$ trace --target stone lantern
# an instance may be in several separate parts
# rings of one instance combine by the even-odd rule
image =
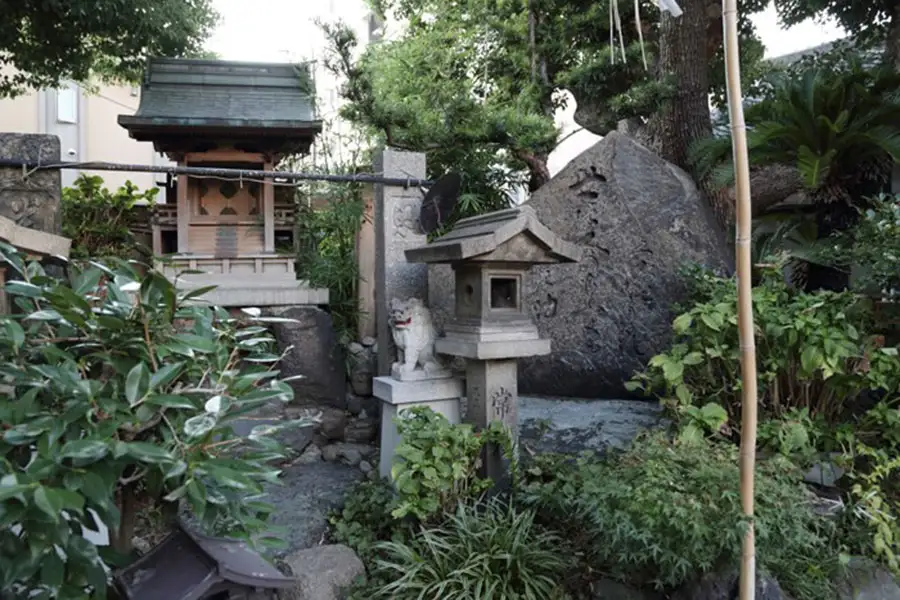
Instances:
[[[444,336],[435,342],[436,353],[466,358],[467,421],[484,428],[492,421],[501,421],[517,432],[517,358],[550,354],[551,340],[541,338],[524,305],[524,290],[528,270],[533,266],[577,262],[581,253],[577,246],[561,239],[539,222],[532,208],[526,205],[462,220],[447,234],[424,246],[404,251],[408,262],[419,263],[451,264],[455,274],[455,313],[445,326]],[[486,474],[496,480],[504,475],[502,461],[498,449],[492,449],[485,461]]]

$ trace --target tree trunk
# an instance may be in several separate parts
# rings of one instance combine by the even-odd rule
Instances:
[[[721,13],[718,0],[681,0],[682,15],[676,19],[664,11],[661,18],[658,67],[660,77],[670,77],[675,85],[674,95],[647,124],[648,145],[665,159],[692,173],[688,160],[689,147],[697,140],[712,134],[709,100],[709,86],[710,30],[714,25],[721,31]],[[712,188],[700,180],[700,186],[718,219],[725,226],[730,226],[734,218],[733,198],[727,191]]]
[[[688,169],[688,148],[696,140],[711,134],[707,50],[707,33],[710,18],[708,14],[711,0],[681,0],[682,15],[676,19],[666,12],[662,13],[659,46],[659,73],[661,77],[671,77],[675,86],[674,97],[649,122],[652,143],[663,158],[683,168]]]
[[[894,6],[888,25],[885,42],[884,57],[883,57],[885,64],[893,66],[894,70],[900,70],[900,2],[896,2]]]
[[[131,483],[124,486],[120,489],[119,496],[119,500],[120,522],[118,527],[110,531],[110,546],[117,552],[124,555],[130,554],[133,549],[133,538],[135,530],[137,511],[135,492],[135,484]]]
[[[548,166],[548,154],[533,152],[521,149],[516,152],[516,156],[526,164],[530,174],[528,187],[530,192],[534,192],[551,180],[551,178]]]

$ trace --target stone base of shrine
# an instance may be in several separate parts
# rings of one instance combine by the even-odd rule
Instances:
[[[190,290],[211,286],[217,286],[198,298],[198,302],[225,307],[257,307],[302,306],[307,305],[320,306],[329,304],[329,290],[310,287],[307,281],[296,279],[293,256],[262,254],[228,258],[199,255],[178,255],[160,262],[158,269],[171,280],[177,280],[178,290]]]

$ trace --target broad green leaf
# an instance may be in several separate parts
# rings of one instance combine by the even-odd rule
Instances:
[[[703,361],[703,354],[700,352],[691,352],[685,356],[682,360],[685,365],[691,366],[701,364]]]
[[[128,442],[125,447],[128,455],[140,461],[153,464],[166,463],[174,461],[175,457],[166,449],[158,445],[148,442]]]
[[[673,328],[676,334],[683,334],[690,328],[693,323],[693,317],[689,313],[685,313],[676,318],[673,323]]]
[[[54,310],[40,310],[29,314],[24,318],[28,320],[39,321],[55,321],[63,319],[60,313]]]
[[[61,458],[73,458],[80,459],[84,461],[96,461],[101,459],[107,455],[109,451],[109,447],[107,443],[99,440],[76,440],[65,443],[60,453]]]
[[[173,395],[151,395],[146,398],[145,403],[151,405],[167,408],[176,408],[180,409],[197,410],[195,405],[188,397]]]
[[[58,491],[44,486],[39,486],[34,494],[34,500],[35,506],[43,512],[55,522],[59,522],[60,518],[60,513],[64,504],[63,499]]]
[[[176,379],[181,373],[186,363],[180,362],[163,365],[159,370],[152,374],[150,381],[150,389],[155,390],[161,387],[169,384]]]
[[[214,416],[207,414],[201,414],[186,420],[183,427],[185,435],[191,438],[202,437],[215,428],[217,421]]]
[[[195,352],[203,354],[215,352],[216,348],[216,341],[211,338],[203,337],[198,335],[185,333],[180,333],[173,338]]]
[[[53,547],[49,552],[44,555],[41,561],[41,583],[55,591],[63,585],[65,577],[65,564]]]
[[[819,349],[814,346],[807,346],[801,354],[801,366],[806,372],[811,373],[819,368],[822,363],[822,355]]]
[[[43,289],[40,287],[29,282],[23,281],[8,281],[4,287],[4,290],[11,295],[20,296],[30,298],[40,298],[43,294]]]
[[[25,342],[25,333],[23,328],[16,322],[8,319],[4,324],[5,333],[12,342],[15,348],[20,348]]]
[[[684,364],[680,361],[669,360],[663,364],[663,372],[667,381],[672,382],[678,381],[682,377],[684,370]]]
[[[131,406],[135,406],[139,402],[145,397],[149,389],[150,383],[150,374],[149,370],[145,364],[141,362],[135,365],[130,371],[127,376],[125,384],[125,392],[126,398]]]

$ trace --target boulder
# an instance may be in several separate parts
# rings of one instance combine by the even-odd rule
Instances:
[[[298,580],[297,587],[289,592],[280,594],[281,600],[345,600],[352,584],[359,578],[365,576],[365,567],[354,551],[345,545],[324,545],[298,551],[286,557],[284,561]]]
[[[868,560],[859,558],[853,558],[850,563],[846,574],[839,587],[839,600],[900,600],[900,587],[895,579],[888,570],[878,564]]]
[[[686,290],[678,269],[686,263],[699,263],[718,270],[730,271],[732,254],[723,230],[686,172],[665,161],[623,133],[613,132],[579,156],[528,200],[541,222],[560,237],[583,248],[582,260],[577,264],[534,267],[525,285],[525,302],[542,336],[552,339],[551,355],[519,360],[519,390],[521,394],[594,398],[628,398],[623,383],[670,343],[674,304],[684,299]],[[429,274],[429,301],[435,321],[441,326],[450,314],[453,300],[453,280],[448,266],[433,266]]]
[[[280,353],[293,346],[279,365],[283,378],[302,374],[303,378],[289,382],[295,393],[295,404],[325,404],[341,409],[346,408],[346,372],[344,356],[335,333],[331,316],[326,312],[316,307],[301,306],[297,307],[271,308],[266,311],[267,315],[288,319],[293,321],[272,323],[272,328]]]
[[[708,573],[696,581],[686,584],[671,596],[671,600],[738,600],[739,594],[739,576],[737,571],[725,571]],[[790,600],[775,580],[763,575],[757,575],[757,582],[755,594],[755,600]]]

